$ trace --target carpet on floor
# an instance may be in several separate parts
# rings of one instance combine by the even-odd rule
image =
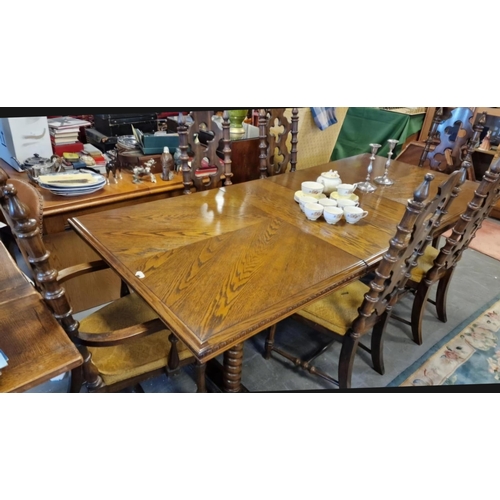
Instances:
[[[470,244],[470,248],[496,259],[500,261],[500,221],[489,219],[485,219],[482,224],[481,228],[477,232],[475,237]]]
[[[498,384],[500,380],[500,349],[499,345],[500,329],[500,294],[494,299],[455,328],[417,361],[392,381],[387,387],[426,386],[484,384]]]

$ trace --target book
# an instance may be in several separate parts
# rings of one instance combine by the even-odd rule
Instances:
[[[74,128],[63,129],[57,130],[59,129],[51,128],[49,126],[49,132],[51,136],[56,136],[56,137],[65,135],[70,134],[78,134],[80,130],[78,127]]]
[[[83,150],[83,144],[80,142],[75,142],[70,144],[64,145],[58,145],[52,144],[52,146],[54,154],[58,155],[58,156],[62,157],[64,152],[79,152]]]
[[[67,137],[60,137],[62,138],[52,137],[50,141],[54,144],[68,144],[73,143],[78,141],[78,135],[73,135],[75,136]]]
[[[82,120],[77,118],[69,117],[59,117],[57,118],[51,118],[47,120],[49,128],[53,129],[60,130],[83,127],[92,125],[86,120]]]

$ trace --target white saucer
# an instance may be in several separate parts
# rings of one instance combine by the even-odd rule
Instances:
[[[355,202],[359,201],[359,196],[353,194],[346,196],[339,196],[338,191],[337,193],[336,191],[331,193],[330,198],[333,199],[337,200],[340,198],[341,198],[349,199]]]
[[[319,199],[323,199],[326,198],[326,195],[322,193],[322,194],[315,195],[313,194],[304,194],[301,190],[294,193],[294,199],[298,204],[299,202],[299,198],[303,196],[310,196],[315,198],[319,200]]]

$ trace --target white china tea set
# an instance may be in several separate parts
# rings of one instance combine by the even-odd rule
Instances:
[[[368,215],[368,212],[359,207],[359,197],[354,192],[358,184],[347,184],[343,183],[337,171],[330,171],[322,174],[316,181],[306,181],[301,184],[302,190],[295,193],[294,199],[298,202],[301,209],[305,214],[308,220],[314,221],[323,216],[328,224],[335,224],[343,218],[350,224],[355,224]]]

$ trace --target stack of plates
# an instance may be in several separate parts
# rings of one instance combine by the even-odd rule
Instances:
[[[66,172],[43,175],[38,176],[38,182],[41,187],[48,190],[54,194],[64,196],[78,196],[92,193],[101,189],[105,186],[106,180],[103,175],[94,173],[84,173],[76,171],[68,171]]]

